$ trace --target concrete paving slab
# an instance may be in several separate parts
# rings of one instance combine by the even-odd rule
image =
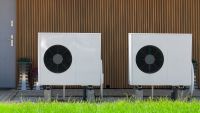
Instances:
[[[17,91],[17,92],[13,98],[10,100],[13,101],[19,102],[24,101],[43,101],[44,99],[44,90],[27,90],[25,91]],[[121,99],[126,99],[132,97],[134,90],[132,89],[104,89],[104,98],[103,100],[107,101],[111,101]],[[83,89],[66,89],[65,98],[66,96],[65,101],[71,101],[82,100],[83,94]],[[157,98],[163,97],[168,98],[170,98],[172,90],[170,89],[154,89],[154,97]],[[63,94],[62,89],[52,89],[52,99],[55,100],[62,100]],[[148,98],[151,97],[151,89],[144,89],[144,98]],[[194,98],[199,99],[200,99],[200,90],[198,89],[199,90],[195,90],[194,94]],[[100,93],[99,89],[95,89],[95,95],[96,99],[100,98]],[[6,92],[3,93],[6,94]]]
[[[7,89],[9,90],[0,90],[0,100],[1,102],[10,101],[13,99],[17,92],[18,91],[11,89]]]

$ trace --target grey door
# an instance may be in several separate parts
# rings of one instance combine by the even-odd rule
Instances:
[[[16,0],[0,0],[0,88],[15,88],[16,84],[16,68],[15,70],[16,54],[15,37],[16,37],[15,33],[16,29],[15,25],[16,21]]]

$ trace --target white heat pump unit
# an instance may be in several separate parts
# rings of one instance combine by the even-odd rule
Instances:
[[[99,33],[38,33],[38,81],[40,85],[80,85],[84,86],[87,85],[100,86],[103,81],[102,79],[103,77],[102,73],[101,50],[101,34]]]
[[[151,85],[149,86],[158,85],[183,86],[189,86],[193,84],[192,63],[191,64],[192,58],[192,35],[190,34],[179,34],[145,33],[129,33],[129,68],[129,84],[132,85]]]

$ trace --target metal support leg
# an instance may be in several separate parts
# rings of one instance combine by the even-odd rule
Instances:
[[[63,100],[65,100],[65,90],[66,86],[63,86]]]
[[[152,88],[151,91],[151,97],[153,100],[154,96],[154,86],[150,87]]]
[[[51,101],[51,88],[48,86],[47,86],[44,91],[44,100],[49,101]]]
[[[94,90],[92,86],[88,86],[87,91],[86,89],[86,93],[87,101],[94,101],[95,99]]]
[[[184,98],[184,87],[173,87],[173,91],[171,95],[171,99],[174,100],[183,100]]]
[[[138,86],[134,88],[133,91],[133,95],[135,99],[137,99],[142,100],[143,98],[143,92],[142,87]]]
[[[87,99],[87,95],[86,97],[87,93],[86,95],[87,88],[88,87],[84,86],[83,91],[83,100],[86,101]]]

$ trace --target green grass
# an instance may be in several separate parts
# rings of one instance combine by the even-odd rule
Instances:
[[[149,100],[145,101],[128,101],[122,100],[124,101],[108,102],[97,103],[81,102],[65,102],[67,103],[61,102],[41,102],[35,103],[31,102],[15,103],[0,103],[0,113],[200,113],[200,101],[194,101],[190,102],[178,101],[163,100],[153,101]]]

